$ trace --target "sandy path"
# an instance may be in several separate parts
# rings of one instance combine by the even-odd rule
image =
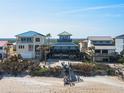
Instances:
[[[49,77],[32,77],[34,78],[28,77],[6,77],[0,81],[0,93],[124,93],[124,82],[121,81],[114,77],[103,77],[99,76],[97,77],[83,77],[84,82],[76,83],[76,86],[72,87],[67,86],[65,87],[64,88],[62,79]]]

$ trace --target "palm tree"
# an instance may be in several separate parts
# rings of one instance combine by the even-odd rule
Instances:
[[[50,43],[50,38],[52,37],[50,33],[49,32],[46,36],[48,41],[47,40],[49,46]]]
[[[10,48],[8,44],[4,49],[6,53],[6,54],[7,59],[10,54]]]
[[[44,53],[44,58],[45,64],[46,66],[47,55],[50,51],[50,46],[48,45],[42,45],[41,47],[40,45],[40,49],[42,53],[43,55]]]
[[[88,51],[89,49],[89,54],[91,57],[92,62],[94,62],[95,58],[94,60],[95,48],[96,47],[93,46],[89,47]]]

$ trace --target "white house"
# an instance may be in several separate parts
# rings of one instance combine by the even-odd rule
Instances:
[[[115,38],[115,42],[116,52],[120,54],[121,51],[124,50],[124,35],[120,35]]]
[[[115,47],[113,38],[109,36],[89,36],[88,39],[88,47],[94,47],[94,51],[95,49],[94,53],[94,57],[95,59],[93,60],[98,61],[104,61],[105,62],[110,61],[109,57],[114,53],[115,53]]]
[[[7,48],[8,41],[0,41],[0,59],[3,59],[6,55],[6,46]]]
[[[42,54],[40,49],[37,48],[40,46],[46,44],[46,37],[43,35],[34,31],[30,31],[26,32],[16,35],[16,48],[17,54],[22,54],[20,55],[24,58],[32,59],[36,58],[37,59],[42,58]]]

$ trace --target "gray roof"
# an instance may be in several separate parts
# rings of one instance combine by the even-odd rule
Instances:
[[[37,32],[33,31],[28,31],[17,35],[15,36],[24,37],[30,37],[38,35],[45,36]]]
[[[124,39],[124,34],[122,35],[117,36],[114,38],[120,39]]]
[[[112,40],[114,39],[110,36],[88,36],[88,40]]]

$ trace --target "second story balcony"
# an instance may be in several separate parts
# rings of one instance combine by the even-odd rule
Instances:
[[[33,38],[27,37],[28,38],[25,37],[21,38],[23,37],[17,39],[17,43],[33,43]]]

